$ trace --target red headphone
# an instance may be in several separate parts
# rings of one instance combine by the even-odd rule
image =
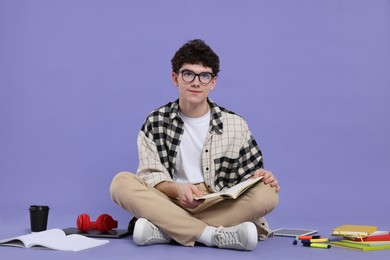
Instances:
[[[90,229],[96,229],[104,233],[109,231],[114,228],[118,228],[118,221],[114,220],[111,216],[107,214],[103,214],[98,217],[96,221],[97,222],[91,222],[88,214],[82,214],[78,216],[77,221],[77,229],[83,232],[87,232]]]

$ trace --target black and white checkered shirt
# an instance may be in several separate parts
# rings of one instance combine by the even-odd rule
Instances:
[[[207,186],[214,191],[218,191],[232,186],[252,176],[255,170],[263,167],[262,154],[247,125],[243,118],[236,114],[224,108],[218,106],[210,100],[208,100],[211,111],[210,127],[204,145],[202,155],[202,166],[204,179]],[[152,112],[147,118],[139,133],[138,138],[139,168],[136,173],[150,185],[153,186],[163,181],[172,181],[175,173],[174,166],[176,162],[176,158],[183,133],[183,122],[178,114],[179,110],[178,100],[167,104]]]

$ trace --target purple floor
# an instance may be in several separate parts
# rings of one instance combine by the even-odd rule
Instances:
[[[178,245],[155,245],[143,247],[139,247],[133,243],[131,236],[118,239],[110,239],[110,243],[102,246],[76,252],[69,252],[49,250],[27,249],[1,246],[0,249],[0,259],[27,259],[31,260],[46,259],[81,259],[188,259],[236,259],[240,258],[249,259],[352,259],[358,260],[361,259],[390,259],[390,250],[366,252],[352,250],[333,247],[329,249],[322,249],[310,248],[292,244],[293,239],[285,237],[272,237],[265,241],[260,241],[254,251],[248,252],[205,247],[200,245],[193,247],[185,247]],[[23,216],[22,212],[5,226],[2,220],[0,227],[0,239],[11,237],[28,233],[29,229],[28,216]],[[73,217],[65,214],[53,212],[50,216],[48,228],[65,228],[70,226],[73,221]],[[315,226],[311,224],[305,227],[320,229],[318,234],[325,236],[330,233],[331,228],[327,227]],[[126,228],[126,214],[120,216],[119,223],[119,228]],[[275,221],[278,222],[278,217],[275,213]]]

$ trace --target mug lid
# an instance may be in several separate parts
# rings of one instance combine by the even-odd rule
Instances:
[[[30,211],[43,210],[48,210],[49,208],[48,206],[38,205],[31,205],[29,208]]]

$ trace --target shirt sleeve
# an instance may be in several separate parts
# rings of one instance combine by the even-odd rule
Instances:
[[[151,139],[147,137],[143,131],[140,131],[138,135],[138,141],[137,139],[138,148],[139,164],[138,168],[137,173],[146,183],[153,187],[159,183],[165,181],[173,181],[167,169],[163,165],[160,160],[157,150],[156,143]]]
[[[258,146],[252,134],[245,124],[246,128],[243,132],[243,137],[242,135],[243,144],[240,150],[240,159],[239,176],[242,176],[242,180],[245,180],[251,177],[258,168],[263,168],[263,160],[261,151]]]

